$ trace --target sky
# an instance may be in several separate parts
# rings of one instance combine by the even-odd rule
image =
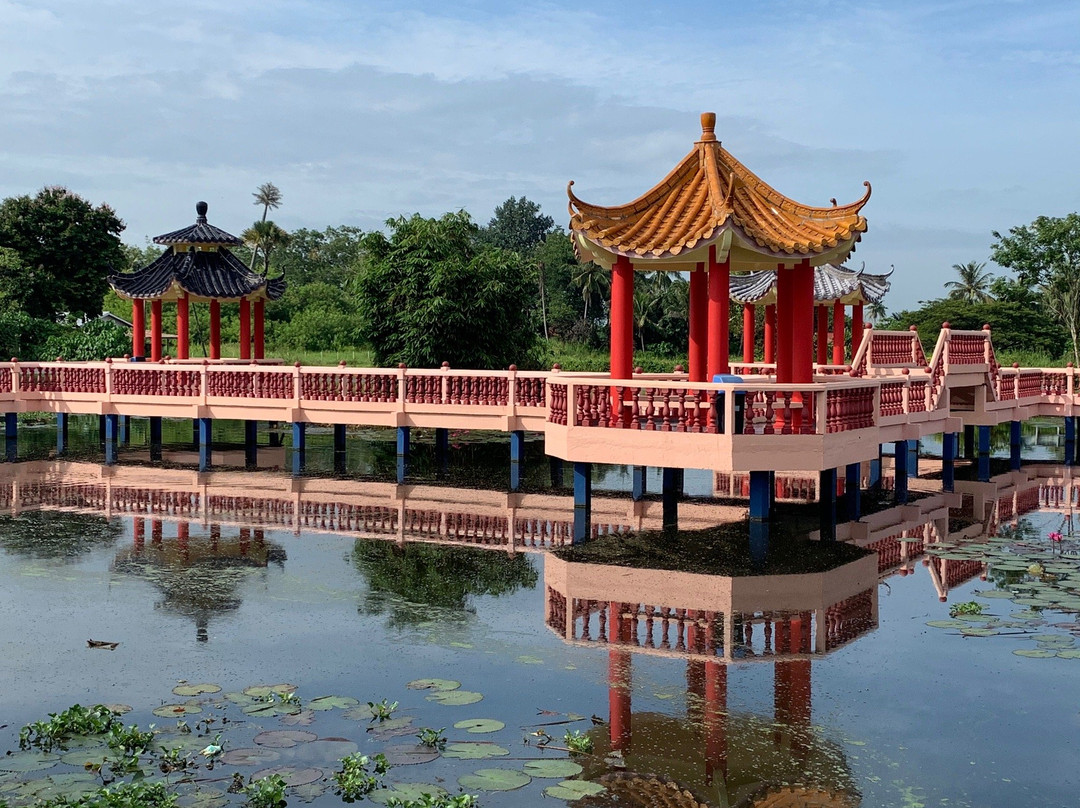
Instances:
[[[368,2],[364,0],[137,0],[0,0],[0,198],[63,184],[96,204],[106,202],[127,222],[123,240],[134,245],[193,222],[195,201],[207,200],[212,223],[238,234],[260,214],[251,192],[268,180],[282,189],[284,204],[272,217],[286,229],[348,224],[375,230],[392,217],[465,209],[482,224],[508,196],[527,196],[565,227],[567,181],[583,200],[602,205],[624,204],[654,186],[693,147],[703,110],[717,113],[717,134],[727,149],[774,188],[807,205],[854,202],[869,179],[874,195],[863,210],[870,227],[847,265],[873,272],[896,271],[886,305],[892,312],[941,295],[954,264],[988,259],[993,232],[1080,209],[1080,4],[1074,0],[897,2],[641,2]]]

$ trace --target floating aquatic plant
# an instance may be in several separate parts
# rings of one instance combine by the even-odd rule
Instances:
[[[345,803],[352,803],[373,791],[381,785],[380,777],[388,771],[390,767],[385,756],[381,753],[372,758],[358,753],[344,757],[340,762],[342,768],[333,775],[337,792]]]

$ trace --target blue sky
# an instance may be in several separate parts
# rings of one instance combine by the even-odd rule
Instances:
[[[808,2],[379,3],[326,0],[126,1],[0,0],[0,198],[62,183],[94,202],[109,202],[129,225],[124,238],[134,244],[192,221],[196,199],[209,201],[211,222],[237,233],[256,217],[250,193],[263,181],[278,184],[286,202],[274,217],[286,229],[344,224],[373,228],[396,215],[466,209],[482,223],[507,196],[528,196],[564,225],[568,179],[583,199],[601,204],[625,203],[655,184],[692,147],[702,110],[718,113],[717,133],[728,149],[775,188],[807,204],[854,201],[868,178],[875,194],[864,210],[871,226],[850,263],[877,272],[896,266],[890,310],[940,295],[952,264],[987,258],[992,232],[1080,209],[1080,4],[1073,2]]]

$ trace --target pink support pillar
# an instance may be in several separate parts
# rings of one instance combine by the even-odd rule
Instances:
[[[776,381],[781,384],[789,384],[793,382],[792,367],[793,349],[794,287],[794,272],[780,264],[777,269],[776,292],[777,297],[776,310]]]
[[[239,357],[242,359],[251,359],[251,327],[250,302],[246,297],[242,297],[239,303]]]
[[[189,359],[189,301],[186,296],[177,299],[177,359]]]
[[[763,361],[768,364],[776,362],[776,304],[771,304],[766,306],[765,311],[764,334]]]
[[[817,351],[816,360],[819,365],[824,365],[828,363],[828,340],[829,330],[828,326],[829,308],[827,305],[817,305]]]
[[[754,304],[746,302],[743,306],[743,363],[754,363],[755,355],[755,331],[756,325],[755,318],[756,310]]]
[[[837,365],[844,365],[845,334],[845,323],[844,304],[838,300],[833,304],[833,337],[832,364]]]
[[[708,381],[707,374],[708,344],[708,312],[709,300],[708,279],[703,262],[699,262],[694,271],[690,272],[689,295],[689,381],[694,382]]]
[[[132,299],[132,357],[145,358],[145,352],[146,330],[145,327],[145,308],[144,301],[140,299]]]
[[[258,299],[254,301],[253,308],[254,321],[253,328],[253,359],[263,359],[265,351],[264,324],[264,299]]]
[[[718,374],[730,373],[729,352],[730,265],[728,258],[721,262],[716,260],[716,248],[713,244],[709,249],[709,301],[708,318],[709,322],[708,347],[708,381]]]
[[[859,348],[862,340],[864,327],[863,316],[863,304],[859,303],[852,306],[851,325],[851,356],[853,361],[855,355]]]
[[[632,379],[633,361],[633,308],[634,286],[633,267],[628,257],[618,256],[612,268],[610,326],[610,346],[611,378],[627,380]]]
[[[154,299],[151,305],[151,361],[160,361],[162,357],[162,303],[161,299]]]
[[[220,304],[218,300],[214,299],[209,302],[209,344],[210,359],[221,359],[220,320]]]

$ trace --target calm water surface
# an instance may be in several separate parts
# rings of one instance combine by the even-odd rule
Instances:
[[[889,552],[901,554],[864,588],[845,569],[757,582],[741,608],[724,598],[746,580],[614,567],[579,585],[569,581],[582,570],[533,550],[509,553],[492,534],[483,549],[414,542],[460,520],[459,536],[493,530],[477,513],[530,520],[537,545],[554,535],[573,505],[566,492],[550,492],[547,463],[534,459],[528,478],[539,515],[501,490],[505,447],[464,446],[446,483],[426,486],[431,468],[422,448],[416,453],[422,491],[402,491],[385,481],[394,464],[389,441],[350,442],[350,470],[370,479],[333,481],[234,471],[199,476],[187,470],[25,462],[0,468],[0,646],[0,747],[17,750],[18,727],[75,703],[123,703],[134,707],[126,722],[171,727],[175,718],[150,715],[156,707],[189,701],[170,692],[179,682],[219,684],[223,692],[200,696],[202,716],[229,717],[225,749],[248,747],[255,732],[291,728],[350,742],[366,753],[392,750],[400,761],[386,781],[437,785],[454,793],[458,778],[480,769],[528,770],[536,761],[568,758],[559,748],[568,729],[591,735],[597,748],[580,775],[615,789],[595,804],[648,805],[648,775],[671,779],[708,805],[750,804],[788,783],[840,805],[1076,805],[1080,728],[1080,659],[1016,655],[1037,647],[1035,636],[1052,632],[1063,649],[1079,631],[1074,611],[1050,609],[984,637],[926,625],[996,584],[967,567],[924,565],[912,537],[950,541],[979,532],[971,508],[953,511],[953,534],[939,512],[920,522],[896,511]],[[279,715],[248,715],[222,695],[273,682],[295,684],[302,703],[327,695],[400,703],[393,717],[413,719],[398,736],[340,707],[311,714],[311,724],[284,725]],[[257,767],[220,764],[187,789],[189,804],[214,805],[235,770],[248,775],[267,764],[330,771],[346,743],[304,742]],[[445,729],[450,742],[493,742],[507,753],[490,759],[437,759],[413,764],[403,749],[422,726]],[[1051,550],[1046,534],[1062,527],[1068,508],[1051,507],[1055,489],[1043,489],[1041,506],[1015,521],[1008,515],[990,520]],[[441,705],[406,684],[425,677],[454,680],[483,698],[464,705]],[[562,779],[537,777],[517,791],[480,792],[483,805],[551,805],[543,790]],[[23,782],[77,768],[62,763],[53,770],[0,773],[0,799],[30,805]],[[687,616],[677,594],[715,591],[715,606]],[[506,726],[484,735],[453,727],[466,719],[494,719]],[[983,599],[988,612],[1004,616],[1032,609],[1003,598]],[[339,804],[321,781],[289,799]],[[618,490],[628,486],[628,469],[610,469],[596,487]],[[688,474],[688,494],[711,494],[709,474]],[[309,432],[309,467],[333,466]],[[1001,481],[992,489],[968,491],[996,502],[1011,490]],[[815,593],[822,610],[796,601],[800,588]],[[90,638],[120,643],[113,651],[86,648]],[[183,462],[183,435],[173,441],[174,459]],[[79,432],[92,455],[93,424]],[[627,590],[652,599],[630,606]],[[624,495],[612,509],[634,510]],[[488,480],[487,491],[459,487]],[[296,525],[297,502],[310,504]],[[54,440],[42,429],[39,448]]]

